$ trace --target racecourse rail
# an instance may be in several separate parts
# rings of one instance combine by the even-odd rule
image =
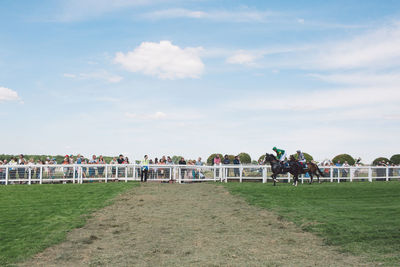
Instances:
[[[0,166],[0,184],[4,185],[22,183],[29,184],[36,183],[40,184],[45,183],[73,183],[122,181],[140,181],[140,174],[142,166],[139,164],[77,164],[69,165],[56,164],[52,165],[4,165]],[[220,182],[237,181],[241,182],[246,181],[257,181],[265,183],[272,180],[271,175],[271,169],[269,165],[227,165],[209,166],[205,165],[201,166],[195,165],[149,165],[148,177],[148,181],[154,181],[165,182],[174,181],[180,183],[209,181]],[[324,177],[319,177],[321,181],[335,182],[356,181],[389,181],[395,179],[400,179],[400,166],[353,166],[349,167],[329,166],[320,166],[320,170],[325,174]],[[290,183],[293,178],[289,173],[278,177],[278,181]],[[303,175],[299,178],[301,183],[309,182],[310,178],[306,175]],[[314,182],[318,180],[315,176]]]

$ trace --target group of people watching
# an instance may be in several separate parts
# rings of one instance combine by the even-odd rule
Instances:
[[[94,155],[89,159],[79,154],[75,156],[71,155],[66,155],[61,162],[57,162],[56,158],[47,157],[43,160],[39,159],[35,161],[33,158],[26,159],[22,153],[17,157],[12,157],[9,161],[5,160],[0,160],[0,180],[4,180],[6,173],[6,169],[1,166],[9,166],[9,179],[25,179],[29,176],[38,179],[41,174],[43,178],[55,178],[60,174],[52,165],[60,164],[65,165],[80,164],[89,165],[94,164],[98,165],[109,164],[113,165],[124,164],[130,164],[129,158],[122,155],[113,158],[107,162],[102,155],[98,156]],[[149,175],[154,178],[167,178],[171,176],[169,168],[149,168],[148,165],[172,165],[176,164],[181,165],[201,166],[205,164],[200,157],[196,160],[186,160],[182,156],[178,160],[169,156],[161,156],[163,157],[151,159],[146,158],[140,162],[142,166],[148,167],[140,169],[142,180],[146,181]],[[342,167],[340,168],[333,168],[333,176],[338,177],[340,172],[340,177],[345,177],[349,176],[350,166],[346,160],[342,163],[340,160],[335,163],[331,162],[324,162],[321,167],[327,178],[330,174],[332,166]],[[82,166],[79,173],[84,177],[94,178],[103,176],[106,168],[99,166]],[[227,155],[221,156],[217,154],[212,160],[212,165],[241,165],[239,156],[230,157]],[[109,177],[123,177],[131,174],[132,168],[110,166],[108,172]],[[205,177],[200,169],[192,168],[181,168],[181,174],[182,178],[191,178],[195,179]],[[78,177],[78,169],[70,166],[62,167],[62,177],[67,178]],[[274,147],[273,149],[276,153],[278,160],[284,161],[286,157],[285,150]],[[306,160],[302,152],[298,149],[297,154],[298,161],[305,164]],[[382,177],[386,176],[386,171],[384,167],[376,170],[377,177]],[[377,165],[382,167],[393,166],[395,165],[388,162],[380,161]],[[236,177],[240,176],[239,168],[233,168],[234,176]],[[389,176],[393,176],[394,168],[389,168]],[[355,166],[360,166],[361,159],[357,159]],[[17,167],[25,164],[24,168]],[[40,165],[47,165],[41,169]],[[264,163],[259,161],[259,165]],[[227,170],[232,172],[232,169]],[[217,170],[217,177],[219,174]],[[127,174],[124,172],[131,172]]]

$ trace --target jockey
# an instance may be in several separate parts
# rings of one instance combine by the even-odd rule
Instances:
[[[303,153],[299,150],[297,150],[298,160],[299,164],[300,162],[301,164],[305,169],[307,167],[306,160]]]
[[[286,153],[285,150],[279,149],[277,147],[273,147],[273,151],[275,151],[277,155],[277,159],[283,163],[286,157]],[[289,164],[285,163],[284,166],[287,167],[288,167],[287,165]]]

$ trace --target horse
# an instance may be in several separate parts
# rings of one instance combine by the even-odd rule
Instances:
[[[288,164],[282,164],[274,155],[266,153],[264,162],[269,162],[273,174],[271,176],[274,182],[274,187],[277,181],[276,179],[277,175],[282,174],[290,173],[294,176],[294,181],[293,185],[297,186],[298,182],[298,178],[300,174],[304,174],[308,172],[310,175],[310,185],[313,181],[313,175],[317,175],[319,183],[319,174],[323,176],[323,174],[316,164],[309,162],[307,164],[307,168],[304,168],[292,155],[287,163]]]
[[[311,162],[307,162],[307,168],[304,167],[301,163],[297,161],[293,155],[291,155],[289,161],[289,166],[290,164],[292,170],[291,174],[298,177],[299,174],[302,174],[309,173],[310,177],[310,184],[314,183],[313,182],[313,175],[317,176],[318,180],[318,183],[320,183],[320,174],[323,178],[324,174],[323,173],[316,164]]]

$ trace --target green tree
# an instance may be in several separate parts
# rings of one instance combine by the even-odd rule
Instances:
[[[379,164],[380,161],[384,161],[386,164],[386,162],[390,162],[391,161],[387,158],[383,157],[379,157],[375,159],[372,163],[372,165],[376,165],[375,166]]]
[[[176,155],[172,156],[172,158],[171,158],[174,164],[178,164],[180,160],[182,157],[183,156],[179,156]]]
[[[397,165],[399,165],[400,163],[400,154],[397,154],[393,155],[390,159],[391,162]]]
[[[353,157],[348,154],[342,154],[335,156],[332,160],[333,163],[337,163],[340,159],[340,161],[342,164],[346,161],[347,161],[349,165],[354,165],[355,163],[355,161]]]
[[[232,163],[233,165],[233,161],[235,157],[234,155],[228,155],[228,157],[231,165]]]
[[[244,152],[242,152],[237,156],[239,156],[240,162],[243,164],[250,164],[251,162],[251,158],[249,154]]]
[[[259,162],[260,160],[263,161],[265,160],[265,154],[261,155],[259,158]]]
[[[221,157],[221,162],[223,158],[223,155],[219,153],[214,153],[210,155],[207,159],[207,164],[209,165],[213,165],[213,159],[217,156],[215,155],[219,155],[220,159]]]

